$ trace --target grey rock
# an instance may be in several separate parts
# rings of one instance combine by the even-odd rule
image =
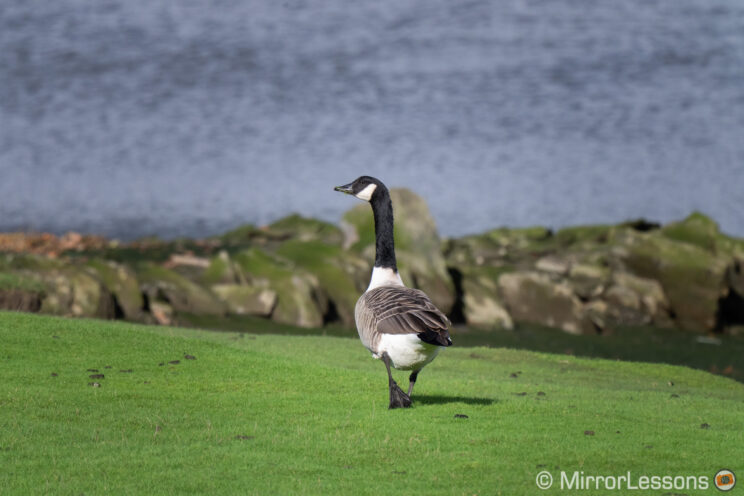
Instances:
[[[214,294],[227,305],[229,313],[240,315],[253,315],[265,317],[270,316],[277,302],[277,293],[271,289],[258,287],[233,284],[219,284],[211,287]]]
[[[554,282],[547,275],[535,272],[516,272],[502,275],[498,281],[498,288],[506,307],[514,321],[537,324],[559,328],[569,333],[579,334],[587,331],[587,324],[583,314],[582,304],[574,294],[571,287],[566,282]]]

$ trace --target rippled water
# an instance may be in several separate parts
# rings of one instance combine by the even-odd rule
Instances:
[[[376,175],[392,186],[408,186],[427,198],[443,234],[456,235],[498,226],[551,225],[618,221],[639,215],[666,222],[698,209],[715,217],[726,231],[744,237],[744,2],[716,0],[645,1],[519,0],[454,2],[439,0],[348,2],[344,0],[265,2],[187,0],[153,2],[140,0],[30,2],[26,0],[3,0],[0,10],[0,229],[82,230],[127,238],[156,233],[164,236],[213,234],[245,222],[266,223],[293,211],[334,221],[353,203],[331,189],[363,173]]]

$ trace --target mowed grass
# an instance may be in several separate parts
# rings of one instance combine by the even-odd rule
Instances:
[[[383,364],[372,359],[355,338],[255,335],[141,326],[115,322],[66,319],[0,312],[0,494],[334,494],[574,494],[556,487],[543,493],[534,485],[537,472],[581,471],[593,475],[691,475],[712,477],[722,467],[744,477],[744,386],[733,380],[682,367],[580,358],[506,349],[451,347],[420,374],[412,409],[387,411],[387,380]],[[713,494],[708,490],[671,491],[680,494]],[[405,389],[408,374],[397,372],[397,378]]]

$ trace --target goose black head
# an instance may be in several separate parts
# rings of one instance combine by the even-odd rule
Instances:
[[[333,190],[352,195],[362,200],[370,202],[375,192],[379,190],[381,191],[386,189],[383,183],[374,177],[366,176],[361,176],[351,183],[341,186],[336,186]]]

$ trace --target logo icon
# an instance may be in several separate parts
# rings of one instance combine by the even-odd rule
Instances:
[[[736,479],[735,474],[731,471],[726,469],[722,469],[717,472],[715,476],[714,483],[717,489],[721,491],[730,491],[736,484]]]
[[[553,478],[551,474],[547,471],[542,471],[537,474],[536,480],[536,484],[539,489],[546,490],[552,486],[553,482]]]

